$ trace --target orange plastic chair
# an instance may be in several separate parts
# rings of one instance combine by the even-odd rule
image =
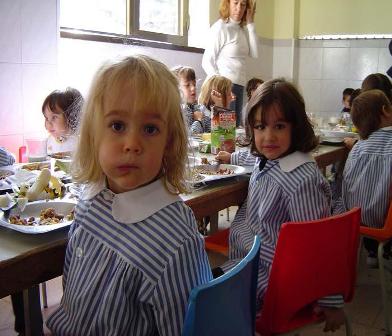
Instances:
[[[353,297],[356,277],[357,257],[359,242],[360,208],[355,208],[345,213],[315,221],[303,222],[292,222],[283,224],[280,231],[263,306],[260,317],[256,320],[256,330],[258,334],[265,336],[281,334],[295,331],[311,323],[321,322],[321,317],[316,315],[313,310],[318,299],[329,295],[342,294],[345,302],[350,302]],[[346,318],[346,335],[352,335],[351,326]]]
[[[386,335],[391,335],[390,308],[389,298],[388,291],[391,291],[389,283],[386,279],[385,265],[384,261],[383,254],[384,245],[389,242],[392,238],[392,202],[391,200],[388,213],[383,228],[374,228],[368,227],[361,225],[360,230],[361,235],[362,235],[375,240],[378,241],[378,255],[379,271],[381,288],[382,292],[382,296],[384,312],[384,319]]]
[[[205,247],[207,251],[212,251],[228,256],[229,244],[229,229],[224,229],[212,235],[205,237]]]

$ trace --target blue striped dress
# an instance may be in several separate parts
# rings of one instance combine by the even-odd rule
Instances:
[[[267,161],[263,169],[259,170],[259,157],[257,161],[250,179],[247,199],[237,213],[230,229],[230,238],[229,261],[222,266],[223,271],[227,271],[240,261],[248,252],[252,246],[254,235],[258,235],[261,239],[261,245],[257,292],[258,298],[258,303],[260,307],[268,284],[269,276],[281,225],[289,221],[303,221],[319,219],[330,215],[331,199],[330,187],[327,181],[322,175],[310,154],[295,152],[280,159]],[[319,300],[319,304],[325,306],[340,306],[344,303],[341,295],[336,295]]]
[[[257,160],[257,157],[255,156],[247,149],[247,150],[236,151],[231,154],[230,161],[231,164],[241,166],[254,166]]]
[[[0,167],[3,166],[11,165],[15,162],[15,158],[5,149],[1,147],[0,148]]]
[[[211,280],[212,276],[202,237],[199,235],[193,213],[179,198],[168,193],[164,187],[162,181],[160,180],[135,190],[120,194],[115,194],[102,186],[93,186],[88,188],[77,206],[66,253],[63,278],[64,292],[60,307],[48,318],[47,327],[56,335],[180,335],[191,289]]]
[[[385,219],[392,196],[391,192],[392,184],[392,126],[374,131],[367,140],[362,140],[357,142],[351,151],[345,165],[343,176],[342,188],[343,210],[347,210],[357,206],[361,207],[361,221],[366,226],[379,228],[383,227]]]

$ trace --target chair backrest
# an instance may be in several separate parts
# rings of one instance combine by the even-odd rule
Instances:
[[[190,294],[188,308],[185,319],[182,335],[186,336],[201,335],[205,336],[212,335],[218,336],[223,335],[229,336],[232,335],[254,335],[256,310],[256,298],[257,276],[259,264],[260,242],[260,238],[256,236],[252,248],[245,258],[230,271],[206,284],[193,289]]]
[[[279,235],[261,315],[256,322],[256,331],[262,335],[269,335],[291,331],[319,319],[313,312],[313,305],[318,299],[329,295],[342,294],[346,303],[352,300],[356,276],[357,256],[359,242],[360,208],[355,208],[343,214],[319,220],[306,222],[292,222],[283,224]]]

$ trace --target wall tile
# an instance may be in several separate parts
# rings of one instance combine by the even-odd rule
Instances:
[[[378,59],[378,48],[350,48],[350,62],[349,69],[350,69],[348,78],[354,80],[362,80],[368,75],[377,71]]]
[[[357,40],[350,40],[350,47],[355,48],[379,48],[381,43],[379,39],[359,39]]]
[[[344,80],[321,80],[321,102],[320,109],[322,112],[326,112],[332,116],[339,116],[342,108],[342,93],[345,88],[348,87],[348,81]]]
[[[22,68],[22,90],[23,94],[22,101],[22,107],[24,118],[24,125],[23,134],[46,134],[46,131],[44,127],[44,120],[41,109],[42,108],[42,104],[47,95],[54,90],[59,88],[57,82],[57,66],[53,65],[33,64],[25,64]]]
[[[346,48],[350,47],[350,40],[323,40],[323,47],[326,48]]]
[[[272,74],[274,78],[279,77],[284,77],[288,79],[292,77],[291,65],[292,59],[292,48],[290,47],[274,47],[273,50],[273,59],[272,70],[273,68]]]
[[[380,48],[378,51],[378,60],[379,60],[376,73],[377,72],[378,72],[386,74],[386,72],[392,65],[392,56],[390,53],[388,48]]]
[[[320,101],[321,89],[321,80],[300,79],[298,82],[298,88],[303,96],[305,101],[306,111],[309,113],[313,113],[318,115],[320,111],[320,105],[321,99]]]
[[[21,80],[21,64],[0,63],[0,121],[1,119],[0,128],[0,135],[5,135],[17,133],[23,131],[20,122],[23,118],[21,107],[21,99],[22,101],[21,89],[22,85]]]
[[[324,48],[323,50],[322,79],[347,79],[349,72],[349,48]]]
[[[0,0],[0,62],[17,63],[21,62],[21,22],[20,18],[21,6],[21,0]]]
[[[323,56],[322,58],[323,50],[320,48],[299,48],[299,64],[298,75],[300,79],[320,79],[322,72],[322,62]]]
[[[57,16],[57,5],[56,0],[30,0],[28,1],[23,1],[22,12],[21,10],[22,33],[22,63],[34,63],[57,64],[57,47],[59,35]]]

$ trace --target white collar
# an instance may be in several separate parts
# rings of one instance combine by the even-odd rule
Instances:
[[[232,24],[237,24],[238,26],[241,22],[242,21],[237,21],[233,20],[230,16],[228,19],[229,19],[228,22]]]
[[[81,199],[87,200],[92,198],[102,191],[104,193],[103,197],[107,199],[113,198],[112,209],[112,214],[114,219],[123,223],[137,223],[147,218],[167,206],[173,203],[181,200],[181,198],[177,195],[170,194],[165,188],[162,178],[156,181],[147,185],[124,193],[116,194],[107,189],[104,182],[87,185]]]
[[[392,125],[390,126],[386,126],[388,127],[381,128],[381,130],[386,131],[392,130]]]
[[[308,162],[315,162],[314,158],[313,157],[310,153],[305,153],[297,151],[290,154],[279,159],[278,159],[280,167],[284,172],[290,172],[296,168]]]

